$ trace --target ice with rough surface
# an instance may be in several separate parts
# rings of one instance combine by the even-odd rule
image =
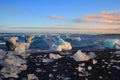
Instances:
[[[15,52],[19,55],[26,52],[27,48],[28,49],[30,45],[29,43],[22,43],[19,45],[18,46],[15,50]]]
[[[108,39],[104,41],[104,45],[106,48],[113,49],[120,49],[120,40],[118,39]]]
[[[59,38],[58,41],[56,41],[53,45],[52,43],[51,50],[58,51],[67,50],[71,50],[72,48],[71,44],[70,43],[65,41],[61,38]]]
[[[84,53],[79,50],[73,55],[73,59],[76,61],[86,61],[90,59],[91,58]]]
[[[5,55],[5,58],[3,59],[1,57],[0,61],[0,64],[2,64],[2,61],[1,60],[4,60],[3,64],[4,63],[3,67],[0,72],[1,74],[2,72],[2,75],[6,78],[11,77],[18,78],[18,77],[17,73],[18,75],[21,71],[22,70],[26,70],[27,68],[26,62],[27,63],[25,59],[24,59],[17,55],[22,55],[20,56],[27,54],[25,53],[20,54],[14,51],[8,51],[6,55],[6,52],[2,50],[0,51],[4,53],[1,53]]]

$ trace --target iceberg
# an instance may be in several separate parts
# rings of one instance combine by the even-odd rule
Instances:
[[[105,47],[105,48],[112,49],[120,49],[120,40],[118,39],[108,39],[103,42]]]
[[[30,44],[28,43],[21,43],[21,45],[20,43],[16,49],[15,47],[15,51],[17,54],[15,55],[19,54],[17,55],[22,55],[20,54],[25,53],[28,48],[29,48]]]
[[[72,48],[71,44],[70,43],[65,41],[61,38],[59,38],[55,43],[51,45],[50,50],[58,51],[67,50],[71,50]]]

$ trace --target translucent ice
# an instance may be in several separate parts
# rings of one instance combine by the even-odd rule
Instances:
[[[73,57],[75,60],[76,61],[86,61],[90,59],[89,55],[88,57],[85,53],[82,53],[79,49],[73,56]]]
[[[113,49],[120,49],[120,40],[118,39],[108,39],[104,41],[104,45],[106,48]]]

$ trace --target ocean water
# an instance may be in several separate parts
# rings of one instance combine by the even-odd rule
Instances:
[[[31,52],[33,49],[33,52],[27,54],[25,53],[20,54],[13,51],[3,51],[6,50],[6,46],[2,44],[4,43],[11,37],[15,36],[19,38],[20,39],[16,42],[25,42],[25,39],[31,34],[17,34],[13,33],[11,34],[0,34],[0,55],[1,53],[0,62],[0,72],[3,74],[0,74],[0,79],[3,80],[10,80],[8,79],[17,80],[25,80],[29,79],[29,77],[35,80],[62,80],[87,80],[98,80],[102,79],[109,80],[119,80],[120,66],[119,67],[120,57],[120,36],[116,35],[92,35],[74,34],[35,34],[35,35],[34,39],[33,39],[29,49],[30,49]],[[62,51],[58,52],[54,51],[48,51],[51,45],[55,43],[56,44],[64,44],[64,42],[69,43],[72,45],[72,50],[74,51]],[[42,52],[34,52],[34,50],[39,50]],[[107,51],[109,49],[113,49],[109,51]],[[113,51],[112,50],[116,49],[117,50]],[[14,73],[12,75],[11,71],[12,72]]]
[[[48,50],[49,48],[49,44],[51,44],[51,45],[58,40],[58,37],[62,39],[67,42],[69,42],[72,46],[72,50],[94,50],[94,51],[107,49],[104,45],[104,41],[110,39],[108,40],[119,39],[120,41],[120,36],[118,35],[94,35],[78,34],[35,34],[35,35],[34,39],[33,39],[29,49],[45,50]],[[2,34],[1,32],[0,37],[0,43],[3,43],[4,42],[11,37],[16,36],[20,39],[16,42],[24,42],[25,40],[30,34],[14,34],[16,33]],[[1,48],[5,50],[7,49],[5,48],[7,47],[3,46],[1,47],[0,48]]]

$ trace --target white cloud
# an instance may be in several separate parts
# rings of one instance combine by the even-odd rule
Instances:
[[[65,18],[63,16],[51,15],[52,16],[47,16],[52,19],[63,20]]]

